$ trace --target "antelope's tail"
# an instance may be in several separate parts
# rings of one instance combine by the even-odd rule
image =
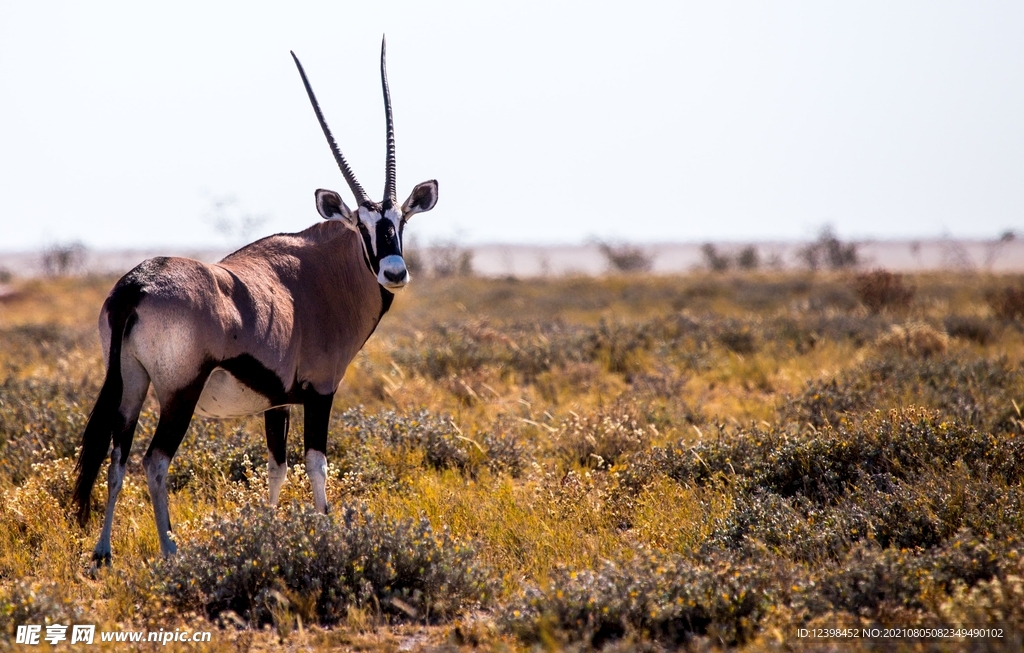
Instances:
[[[72,496],[73,503],[77,506],[77,521],[83,526],[89,521],[91,505],[90,496],[101,466],[106,457],[114,434],[124,428],[124,418],[120,412],[123,390],[123,381],[121,369],[121,351],[127,325],[134,317],[138,299],[138,289],[127,285],[117,284],[107,301],[108,319],[111,329],[111,338],[106,376],[82,436],[81,449],[75,468],[77,473]]]

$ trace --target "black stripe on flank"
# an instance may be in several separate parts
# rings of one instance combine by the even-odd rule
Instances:
[[[283,381],[272,371],[250,354],[243,354],[236,357],[221,361],[217,366],[224,369],[244,385],[267,398],[271,405],[285,403],[288,398]]]

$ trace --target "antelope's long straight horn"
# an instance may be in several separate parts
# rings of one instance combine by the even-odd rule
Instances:
[[[290,52],[297,67],[317,118],[342,174],[356,198],[357,206],[369,201],[368,195],[356,179],[351,169],[340,150],[324,118],[314,93],[302,66],[294,52]]]
[[[396,185],[396,169],[394,127],[391,101],[386,71],[386,38],[382,36],[381,61],[381,77],[386,116],[387,140],[386,173],[386,178],[384,194],[384,202],[390,202],[392,207],[397,206]]]

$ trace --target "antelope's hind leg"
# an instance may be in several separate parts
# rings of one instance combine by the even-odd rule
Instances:
[[[116,503],[121,489],[137,423],[150,383],[149,376],[135,358],[126,357],[121,362],[121,371],[123,382],[122,398],[119,410],[120,422],[114,426],[112,448],[108,470],[108,496],[102,531],[92,554],[93,564],[110,566],[111,562],[111,544],[112,526]]]
[[[286,447],[290,416],[288,405],[270,409],[264,412],[266,437],[268,450],[268,464],[269,505],[273,507],[277,506],[282,486],[285,482],[287,473]]]
[[[162,554],[166,556],[176,553],[177,547],[170,536],[171,527],[168,508],[167,477],[169,465],[187,430],[202,391],[210,371],[205,369],[197,378],[184,388],[170,395],[166,400],[161,402],[159,422],[149,448],[143,459]]]
[[[327,465],[326,456],[326,447],[329,423],[334,394],[320,395],[311,391],[304,401],[304,442],[306,471],[312,487],[315,508],[319,512],[327,514],[328,510],[326,495]]]

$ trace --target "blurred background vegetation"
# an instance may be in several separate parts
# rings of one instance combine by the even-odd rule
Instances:
[[[214,629],[214,646],[396,648],[447,647],[777,650],[799,648],[798,627],[1003,627],[1006,638],[984,642],[983,650],[1019,650],[1024,629],[1024,420],[1024,276],[981,273],[906,274],[833,264],[824,234],[821,265],[801,271],[774,271],[743,250],[721,267],[670,277],[615,271],[600,277],[480,278],[454,244],[446,268],[425,270],[404,293],[350,368],[336,399],[328,444],[330,517],[310,514],[311,494],[302,467],[300,407],[293,407],[289,478],[278,511],[267,509],[263,420],[194,421],[171,468],[171,510],[181,554],[162,562],[140,463],[157,418],[151,402],[143,413],[115,523],[113,568],[90,573],[89,555],[100,525],[79,528],[67,512],[76,447],[104,371],[94,322],[114,277],[61,275],[9,281],[0,308],[0,637],[10,639],[17,624],[95,622],[100,627]],[[642,271],[644,252],[607,244],[609,269]],[[102,473],[93,500],[100,509],[106,495]]]

